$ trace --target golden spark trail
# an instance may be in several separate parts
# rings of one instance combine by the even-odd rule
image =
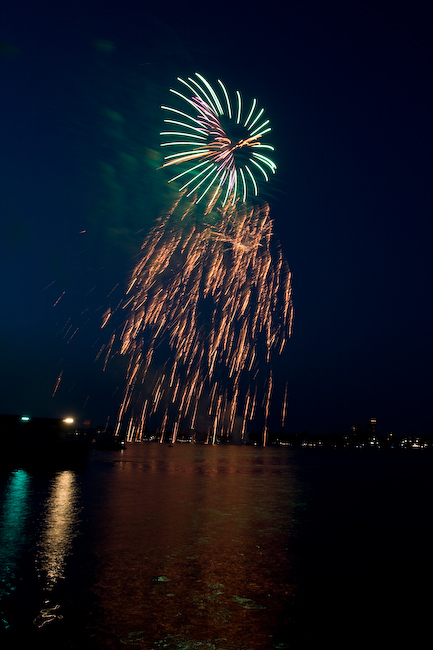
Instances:
[[[232,435],[239,421],[239,436],[244,437],[255,418],[261,418],[264,444],[266,440],[272,395],[272,359],[282,351],[292,325],[291,279],[288,267],[277,245],[273,243],[273,227],[268,205],[231,204],[198,217],[195,205],[181,197],[169,212],[161,216],[143,243],[141,257],[132,273],[124,301],[119,311],[126,316],[117,338],[117,349],[113,338],[109,343],[107,355],[117,352],[129,356],[126,385],[120,409],[117,430],[128,427],[128,439],[141,439],[145,430],[150,428],[158,432],[160,442],[169,431],[172,440],[199,425],[207,428],[209,440]],[[114,315],[108,308],[103,316],[103,327]],[[259,401],[263,408],[257,409],[258,393],[262,396]]]
[[[53,305],[54,308],[59,302],[65,294],[65,291],[63,291],[61,295],[59,297],[55,302]]]
[[[282,406],[282,427],[284,428],[286,420],[287,412],[287,403],[288,389],[288,385],[286,381],[285,390]]]
[[[61,381],[63,373],[63,370],[61,370],[59,375],[56,381],[56,382],[52,395],[52,397],[54,397],[57,391]]]

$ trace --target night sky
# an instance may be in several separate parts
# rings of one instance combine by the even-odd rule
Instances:
[[[230,89],[258,99],[271,121],[277,174],[266,190],[276,233],[293,274],[294,327],[287,354],[287,367],[276,367],[277,380],[289,382],[289,430],[316,433],[349,432],[351,424],[377,417],[377,432],[432,434],[432,369],[432,68],[431,18],[428,3],[269,1],[254,9],[253,3],[164,3],[63,0],[39,2],[4,0],[0,24],[0,189],[2,293],[0,413],[22,413],[54,417],[72,414],[95,425],[115,419],[124,383],[125,359],[114,358],[105,371],[98,351],[111,334],[100,328],[103,312],[120,298],[139,254],[141,241],[171,197],[160,170],[159,134],[163,118],[160,108],[176,78],[199,72],[213,82],[220,77]]]

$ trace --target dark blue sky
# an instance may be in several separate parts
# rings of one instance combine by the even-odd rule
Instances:
[[[404,5],[382,2],[269,2],[257,10],[249,3],[232,3],[60,2],[5,1],[1,20],[0,187],[2,291],[0,412],[30,412],[54,417],[69,412],[96,423],[115,416],[121,394],[124,369],[121,360],[104,373],[95,358],[101,343],[100,321],[113,287],[120,293],[137,256],[142,231],[146,233],[166,198],[153,156],[158,149],[159,107],[176,77],[201,72],[211,80],[220,77],[231,88],[259,98],[272,123],[278,173],[268,193],[276,232],[293,273],[294,331],[288,347],[289,429],[316,432],[347,431],[352,423],[376,416],[380,432],[433,433],[430,410],[432,390],[431,299],[432,259],[432,43],[427,2]],[[59,373],[63,376],[56,397],[51,397]],[[139,168],[130,166],[131,156],[141,160]],[[119,114],[124,126],[120,133],[115,124]]]

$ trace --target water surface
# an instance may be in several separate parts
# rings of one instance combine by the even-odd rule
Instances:
[[[403,641],[407,647],[422,647],[431,613],[433,472],[431,453],[329,449],[317,450],[176,444],[141,443],[128,445],[125,451],[91,451],[83,466],[34,468],[17,467],[0,475],[1,504],[0,527],[0,607],[5,647],[13,647],[22,640],[49,648],[208,650],[307,650],[332,643],[333,648],[391,647]]]
[[[22,633],[78,647],[84,640],[89,648],[116,648],[130,645],[145,648],[272,648],[284,643],[296,586],[293,564],[293,543],[297,534],[296,511],[302,499],[289,453],[279,450],[227,446],[181,445],[170,446],[154,443],[130,444],[124,452],[90,452],[84,469],[65,469],[37,476],[18,468],[3,479],[4,507],[1,523],[6,549],[3,559],[6,584],[3,595],[3,618],[10,635]]]

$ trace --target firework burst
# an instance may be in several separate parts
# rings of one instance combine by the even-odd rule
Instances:
[[[236,91],[236,100],[232,102],[223,83],[218,79],[220,97],[203,76],[197,73],[194,78],[189,76],[187,81],[177,78],[183,87],[187,89],[187,95],[171,88],[172,93],[183,102],[188,112],[167,106],[161,108],[171,116],[164,120],[170,130],[165,130],[160,134],[163,138],[162,146],[174,152],[165,155],[163,167],[181,166],[183,170],[170,178],[169,182],[180,181],[180,191],[185,191],[188,197],[194,196],[196,204],[204,199],[210,209],[220,198],[223,206],[230,203],[234,205],[239,198],[244,203],[250,195],[257,196],[259,178],[268,182],[270,174],[276,172],[276,165],[266,154],[274,149],[271,145],[262,143],[262,137],[271,130],[268,119],[263,120],[264,109],[258,109],[256,98],[245,112],[240,92]]]

